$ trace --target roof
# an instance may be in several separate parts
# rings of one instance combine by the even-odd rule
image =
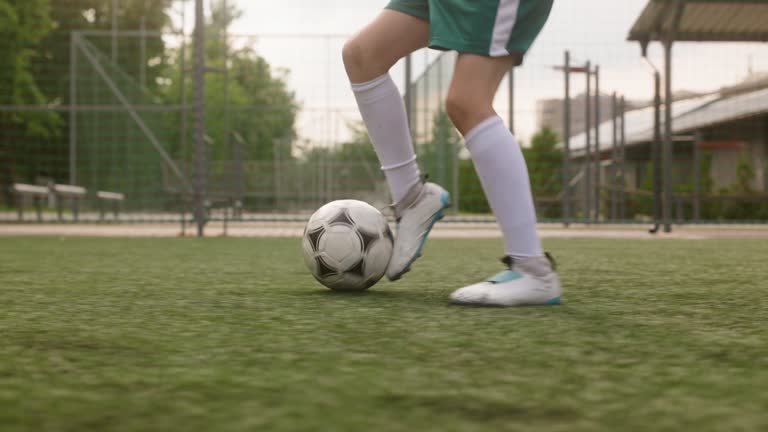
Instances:
[[[674,41],[698,41],[721,42],[733,41],[742,42],[768,42],[768,0],[650,0],[630,31],[628,40],[644,43],[664,40],[668,38]]]
[[[673,134],[685,134],[699,129],[754,116],[768,114],[768,87],[758,90],[725,97],[719,94],[708,95],[679,101],[673,104]],[[653,106],[626,112],[626,145],[631,146],[653,141]],[[612,148],[612,121],[608,119],[600,124],[601,150],[608,150]],[[585,145],[585,133],[581,133],[572,137],[570,141],[570,149],[576,156],[583,154]],[[662,110],[661,123],[662,131],[664,126],[664,118]]]

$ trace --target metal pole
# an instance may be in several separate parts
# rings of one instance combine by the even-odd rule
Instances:
[[[514,76],[514,66],[509,70],[508,77],[508,114],[509,128],[510,132],[514,135],[515,131],[514,110],[514,98],[515,100],[514,91],[514,87],[515,83]]]
[[[693,145],[693,162],[694,166],[693,179],[693,216],[694,222],[698,222],[701,218],[700,207],[700,197],[701,189],[700,185],[701,169],[701,145],[703,141],[703,134],[701,130],[695,132],[695,139]]]
[[[195,0],[195,30],[193,86],[195,111],[194,116],[194,141],[195,145],[194,154],[194,208],[197,227],[197,237],[204,237],[205,215],[205,210],[204,206],[206,182],[205,161],[205,63],[205,30],[203,0]]]
[[[458,214],[460,210],[460,164],[459,155],[462,145],[460,140],[454,139],[452,148],[453,160],[453,209],[456,214]],[[444,54],[440,55],[438,65],[438,70],[440,71],[440,75],[442,78],[442,71],[445,59]],[[441,85],[440,89],[441,93],[443,89]]]
[[[591,217],[591,157],[591,129],[592,125],[591,116],[591,65],[588,61],[585,66],[586,74],[585,117],[585,148],[584,163],[585,169],[584,182],[584,220],[588,223]]]
[[[139,79],[142,89],[146,88],[146,67],[147,63],[146,54],[146,19],[143,15],[140,20],[140,54],[139,71],[140,79]]]
[[[453,147],[447,147],[449,143],[446,141],[438,143],[440,147],[437,154],[439,167],[438,171],[440,175],[439,179],[441,184],[446,184],[448,181],[448,172],[446,157],[453,154]],[[443,84],[442,69],[439,56],[435,62],[435,68],[437,81],[435,85],[437,96],[438,94],[437,102],[437,106],[435,109],[435,115],[442,115],[442,108],[439,103],[443,99],[440,93],[443,89]],[[451,184],[453,184],[453,175],[451,175]],[[451,157],[451,162],[453,162],[453,157]]]
[[[423,81],[422,88],[423,86],[423,105],[422,109],[423,115],[423,130],[422,139],[426,142],[431,132],[431,124],[429,100],[430,96],[428,65],[428,58],[429,51],[424,49],[424,55],[425,71],[422,75]],[[440,157],[438,153],[437,157]]]
[[[600,141],[600,127],[601,123],[600,100],[600,83],[599,66],[596,64],[594,73],[595,81],[595,162],[595,176],[594,217],[596,222],[598,222],[600,217],[601,197],[601,192],[600,188],[601,184],[601,164]]]
[[[673,155],[672,130],[672,92],[671,87],[672,75],[672,41],[668,39],[663,43],[664,47],[665,63],[665,113],[664,138],[662,155],[663,163],[663,185],[662,216],[664,227],[664,232],[668,233],[672,231],[671,226],[672,184],[672,159]]]
[[[224,12],[224,26],[222,30],[223,45],[222,49],[223,63],[224,99],[224,131],[223,144],[227,150],[229,158],[233,158],[234,152],[232,145],[230,126],[230,102],[229,69],[228,65],[229,53],[228,37],[229,17],[228,4],[227,0],[222,0],[222,5]]]
[[[571,124],[571,107],[570,84],[570,52],[565,50],[565,91],[563,123],[563,136],[564,147],[562,173],[562,210],[564,225],[566,227],[570,226],[571,208],[570,183],[570,146]]]
[[[187,114],[188,116],[187,101],[186,74],[186,47],[187,43],[185,30],[186,22],[186,4],[182,3],[181,31],[180,68],[180,102],[182,109],[180,110],[181,148],[181,159],[185,176],[189,174],[189,169],[187,161]]]
[[[608,182],[611,187],[610,191],[611,201],[611,209],[610,216],[612,220],[616,220],[618,215],[618,189],[619,185],[618,180],[618,123],[617,100],[617,96],[616,92],[613,92],[611,102],[612,134],[611,147],[612,145],[612,160],[610,174],[610,182]]]
[[[111,58],[113,63],[117,64],[118,56],[118,45],[117,41],[118,23],[117,15],[118,15],[118,0],[112,0],[111,21]]]
[[[661,223],[662,215],[662,156],[661,117],[661,92],[660,85],[661,79],[660,74],[657,70],[654,74],[654,135],[652,144],[653,182],[653,191],[654,195],[653,208],[654,222],[657,226]]]
[[[73,185],[77,183],[77,88],[78,73],[77,62],[77,45],[79,41],[79,33],[72,32],[70,38],[70,100],[69,105],[70,109],[69,114],[69,183]]]
[[[273,188],[275,208],[279,209],[282,203],[280,199],[281,195],[281,157],[280,146],[282,138],[274,138],[273,141]]]
[[[330,88],[332,72],[331,71],[331,64],[329,61],[326,65],[325,88],[326,91],[325,96],[325,140],[328,151],[326,154],[325,173],[324,202],[330,201],[332,196],[331,192],[334,173],[332,168],[334,144],[331,139],[332,121]],[[331,41],[330,37],[326,36],[326,58],[332,58]]]
[[[459,166],[459,159],[458,155],[460,150],[460,143],[455,140],[451,148],[452,156],[452,167],[453,175],[452,184],[453,194],[452,198],[453,204],[453,209],[454,213],[458,213],[460,208],[459,205],[460,192],[459,189],[459,177],[460,173]]]
[[[189,186],[187,180],[178,168],[176,164],[168,154],[162,144],[152,130],[138,113],[135,108],[104,68],[89,48],[90,44],[81,39],[78,39],[82,53],[87,59],[96,72],[102,79],[112,92],[115,98],[119,101],[123,108],[144,134],[147,139],[177,177],[181,180],[185,187]]]
[[[412,140],[414,139],[413,122],[413,107],[411,83],[412,67],[412,61],[411,54],[409,54],[405,57],[404,90],[404,102],[407,119]]]
[[[619,191],[619,218],[623,220],[626,218],[626,212],[627,208],[626,203],[626,195],[623,190],[626,186],[624,176],[627,160],[626,156],[627,142],[627,121],[627,108],[623,94],[619,100],[619,111],[621,114],[621,128],[619,136],[619,181],[621,188]]]

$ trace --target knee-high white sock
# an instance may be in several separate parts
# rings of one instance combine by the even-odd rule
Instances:
[[[389,75],[385,74],[373,80],[363,83],[352,83],[352,89],[356,98],[359,109],[387,180],[394,202],[399,202],[420,179],[420,173],[416,160],[403,101],[397,87]]]
[[[536,229],[536,216],[527,168],[522,152],[515,138],[505,126],[501,117],[494,116],[482,122],[466,134],[465,140],[489,203],[503,232],[507,255],[517,258],[523,258],[544,255]]]

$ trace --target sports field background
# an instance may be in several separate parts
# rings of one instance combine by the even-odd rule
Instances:
[[[544,246],[558,257],[567,300],[563,306],[508,309],[454,307],[446,301],[451,290],[498,271],[499,240],[431,240],[413,272],[397,284],[382,283],[363,294],[334,293],[318,285],[303,267],[298,239],[238,238],[181,239],[45,237],[0,237],[0,423],[3,431],[298,430],[571,431],[604,430],[705,431],[768,430],[768,329],[768,310],[764,306],[767,246],[764,240],[668,240],[547,239]]]

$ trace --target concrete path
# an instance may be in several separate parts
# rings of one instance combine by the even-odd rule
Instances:
[[[701,239],[724,238],[744,239],[755,238],[768,240],[768,225],[697,225],[675,226],[670,234],[648,234],[649,225],[576,225],[564,229],[561,224],[539,224],[539,231],[542,238],[602,238],[625,239]],[[0,236],[19,235],[76,236],[111,237],[164,237],[193,236],[195,232],[193,227],[187,226],[186,233],[182,233],[179,223],[131,223],[122,224],[104,223],[74,224],[34,223],[18,224],[0,224]],[[236,237],[301,237],[304,224],[300,222],[240,222],[228,224],[226,235]],[[437,224],[432,234],[432,238],[462,239],[500,238],[501,234],[495,223],[484,223],[455,222]],[[224,235],[223,224],[217,221],[206,226],[206,237],[216,237]]]

